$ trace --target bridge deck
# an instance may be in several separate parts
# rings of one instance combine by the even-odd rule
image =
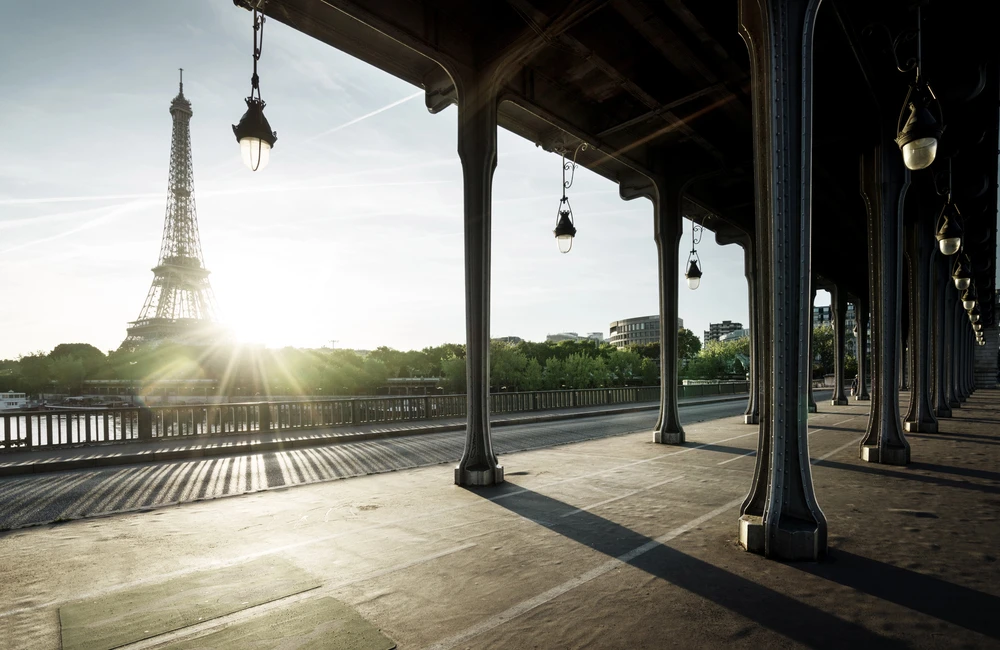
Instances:
[[[118,604],[194,577],[234,580],[231,567],[247,566],[234,590],[264,579],[249,569],[262,559],[281,559],[313,577],[320,587],[207,621],[183,620],[184,628],[134,645],[143,648],[212,632],[221,624],[237,630],[266,620],[305,625],[301,610],[329,595],[347,604],[404,648],[706,647],[993,646],[1000,642],[1000,564],[996,561],[1000,536],[1000,392],[980,390],[935,434],[911,435],[914,462],[906,468],[861,464],[855,450],[867,417],[865,406],[825,407],[811,418],[810,444],[817,495],[830,523],[831,555],[825,563],[780,564],[740,551],[735,543],[737,511],[751,478],[756,431],[729,418],[690,425],[685,447],[652,445],[647,434],[630,434],[503,456],[509,482],[501,487],[472,492],[449,485],[451,467],[435,466],[18,531],[0,537],[0,647],[59,648],[60,609],[79,599]],[[240,649],[270,646],[243,639]]]

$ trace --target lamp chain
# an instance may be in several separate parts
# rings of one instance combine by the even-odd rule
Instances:
[[[257,64],[261,56],[263,37],[263,26],[265,21],[265,17],[262,11],[263,6],[263,2],[261,2],[253,7],[254,17],[254,25],[253,23],[254,34],[253,67],[251,98],[256,94],[256,99],[260,100],[259,78],[257,70]]]

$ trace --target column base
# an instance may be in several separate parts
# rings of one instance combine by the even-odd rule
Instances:
[[[861,451],[860,456],[862,461],[891,465],[907,465],[910,460],[909,448],[891,448],[880,451],[879,447],[874,445],[861,446]]]
[[[927,421],[922,422],[916,421],[903,421],[903,429],[905,432],[936,433],[938,432],[938,427],[937,422]]]
[[[771,546],[768,550],[767,557],[787,561],[817,561],[823,559],[826,553],[826,545],[825,534],[821,533],[820,528],[815,522],[798,520],[787,522],[783,518],[775,533]]]
[[[870,395],[866,393],[858,395],[854,396],[855,401],[870,401]]]
[[[759,416],[755,415],[744,415],[744,424],[750,425],[754,425],[759,424]]]
[[[817,413],[818,409],[817,405],[813,404],[809,404],[807,408],[808,413]]]
[[[961,402],[956,399],[949,401],[948,405],[950,409],[954,409],[961,408]]]
[[[654,442],[660,444],[681,444],[685,442],[683,429],[675,432],[660,430],[654,430]]]
[[[739,543],[745,550],[762,555],[764,552],[765,543],[763,521],[761,516],[744,515],[739,518]]]
[[[504,467],[499,465],[493,468],[483,469],[464,469],[460,466],[455,466],[455,484],[460,486],[471,487],[482,487],[496,485],[504,482]]]
[[[849,402],[847,398],[837,398],[832,400],[831,401],[831,405],[837,406],[848,405]]]
[[[795,520],[778,526],[770,548],[766,549],[767,558],[788,561],[818,561],[826,555],[826,543],[819,526],[812,522]],[[759,554],[765,554],[765,530],[761,516],[743,515],[739,521],[739,542],[747,551]]]
[[[950,408],[941,407],[933,409],[933,412],[936,418],[952,418],[952,412]]]

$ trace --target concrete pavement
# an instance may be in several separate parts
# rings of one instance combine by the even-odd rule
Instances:
[[[429,648],[952,647],[987,648],[999,645],[1000,569],[995,546],[1000,536],[1000,392],[980,390],[935,434],[910,435],[914,461],[909,467],[883,467],[858,461],[857,448],[867,417],[867,404],[829,407],[810,417],[810,446],[817,497],[829,521],[831,556],[823,563],[782,564],[740,551],[735,542],[738,511],[753,472],[756,431],[734,417],[687,425],[689,442],[680,447],[654,445],[645,432],[503,455],[509,482],[499,487],[472,491],[450,485],[450,468],[432,466],[154,510],[20,530],[0,536],[0,648],[59,648],[61,610],[81,599],[125,603],[153,589],[165,590],[196,575],[206,582],[245,566],[225,589],[263,589],[252,568],[263,559],[277,556],[313,576],[322,586],[207,620],[189,620],[179,628],[125,647],[195,646],[209,635],[273,621],[309,620],[300,612],[328,597],[345,604],[401,648]]]

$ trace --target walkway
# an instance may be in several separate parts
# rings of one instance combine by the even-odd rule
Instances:
[[[450,485],[450,467],[434,466],[18,531],[0,536],[0,647],[59,648],[62,624],[78,631],[81,611],[98,631],[112,629],[130,639],[158,635],[125,647],[149,648],[201,637],[201,647],[273,648],[262,636],[234,638],[241,631],[321,635],[319,648],[354,639],[354,648],[388,648],[378,630],[404,648],[886,647],[996,647],[1000,640],[1000,564],[997,559],[1000,536],[1000,391],[979,391],[935,434],[911,435],[914,463],[905,468],[861,464],[855,450],[866,420],[866,406],[824,407],[811,420],[810,446],[818,498],[830,523],[831,555],[825,563],[782,564],[740,551],[734,542],[738,509],[752,475],[755,432],[732,417],[688,426],[689,443],[680,448],[652,445],[646,432],[504,455],[508,484],[475,492]],[[316,627],[316,612],[337,611],[339,631]],[[145,599],[160,606],[130,612]],[[227,607],[222,594],[241,601]]]
[[[407,424],[401,436],[390,435],[396,428],[376,427],[292,433],[295,438],[310,444],[299,447],[289,444],[286,436],[284,450],[245,454],[245,440],[236,445],[215,440],[156,443],[152,446],[184,453],[181,460],[153,463],[147,445],[119,445],[32,453],[38,468],[49,468],[81,456],[94,463],[121,463],[123,453],[133,454],[123,466],[20,475],[0,480],[0,530],[241,494],[308,483],[444,463],[458,463],[464,446],[464,423],[421,423]],[[625,409],[593,409],[537,414],[519,418],[496,418],[510,425],[494,429],[495,447],[502,456],[511,452],[583,441],[589,439],[651,430],[658,414],[655,408],[642,406]],[[736,415],[745,409],[745,398],[737,400],[691,403],[680,411],[685,424]],[[223,455],[201,458],[206,443]],[[324,440],[334,440],[336,444],[318,445]]]
[[[407,421],[300,430],[284,430],[276,433],[180,437],[143,442],[48,449],[0,454],[0,477],[36,473],[203,457],[265,452],[343,443],[352,441],[371,440],[449,431],[464,431],[467,421],[463,417]],[[491,419],[492,427],[500,427],[568,420],[611,414],[647,412],[657,409],[657,403],[644,402],[631,404],[605,405],[494,415]],[[745,406],[747,398],[746,394],[734,396],[714,396],[679,400],[681,408],[722,403],[741,403]]]

